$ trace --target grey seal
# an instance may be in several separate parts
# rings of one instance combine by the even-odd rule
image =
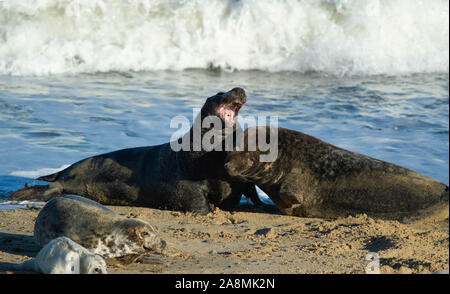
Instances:
[[[92,203],[93,201],[77,195],[62,195],[51,200],[45,205],[39,213],[34,226],[34,236],[35,242],[41,246],[44,246],[52,240],[62,236],[67,237],[94,253],[100,255],[105,258],[115,258],[129,255],[142,254],[154,250],[164,249],[166,242],[160,238],[153,227],[148,223],[142,220],[127,218],[98,203]]]
[[[297,131],[266,126],[248,128],[245,132],[243,149],[230,152],[227,156],[225,166],[230,175],[248,180],[254,183],[266,193],[282,212],[288,215],[307,217],[331,218],[362,213],[375,217],[402,220],[415,218],[444,211],[448,217],[448,206],[449,190],[448,186],[434,179],[409,169],[334,146],[319,139]],[[265,153],[258,148],[254,151],[249,151],[249,142],[255,142],[259,133],[266,136],[266,140],[277,136],[278,156],[273,162],[260,162],[260,155]]]
[[[15,270],[33,271],[38,273],[47,274],[107,274],[107,268],[105,260],[100,255],[92,253],[85,248],[66,237],[59,237],[52,240],[42,248],[34,259],[28,260],[14,267]]]
[[[37,178],[40,180],[53,182],[45,186],[38,185],[23,188],[12,193],[8,199],[13,200],[32,200],[46,201],[62,194],[73,194],[83,196],[105,205],[119,205],[140,206],[163,209],[197,212],[203,214],[210,212],[216,206],[222,209],[231,209],[237,206],[243,194],[252,200],[256,205],[265,206],[258,198],[254,185],[229,177],[224,168],[225,151],[194,150],[194,125],[180,140],[187,138],[188,150],[174,151],[171,146],[171,142],[155,146],[142,147],[125,149],[95,156],[84,159],[57,173]],[[206,100],[194,124],[199,123],[206,117],[216,117],[220,119],[222,130],[219,138],[223,141],[215,143],[224,145],[226,136],[235,136],[237,126],[235,120],[240,109],[247,99],[244,89],[234,88],[227,92],[220,92]],[[213,127],[209,128],[201,128],[201,139]]]

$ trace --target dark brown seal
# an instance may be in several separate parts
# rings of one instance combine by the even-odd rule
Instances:
[[[258,198],[254,185],[229,177],[224,168],[225,151],[208,151],[204,149],[194,149],[195,127],[207,116],[219,118],[222,126],[218,144],[224,145],[226,136],[235,136],[236,128],[235,119],[241,106],[245,103],[247,98],[244,90],[240,88],[235,88],[225,93],[221,92],[207,99],[195,121],[194,126],[184,136],[189,148],[177,151],[172,150],[170,142],[155,146],[125,149],[88,158],[80,161],[60,172],[39,178],[41,180],[52,182],[51,185],[26,187],[12,193],[9,199],[14,200],[32,199],[46,201],[61,194],[71,194],[80,195],[106,205],[130,205],[173,210],[190,211],[202,213],[208,213],[214,205],[224,209],[230,209],[236,206],[243,194],[251,199],[255,204],[262,204]],[[200,139],[211,129],[201,128]]]
[[[165,247],[165,242],[157,234],[153,227],[148,223],[139,219],[133,219],[124,217],[100,204],[88,199],[75,195],[64,195],[50,200],[39,213],[34,226],[34,238],[37,244],[44,246],[52,240],[59,237],[66,237],[81,245],[93,253],[98,254],[106,258],[114,258],[129,255],[142,254],[149,251],[161,249]]]
[[[406,168],[340,148],[300,132],[283,128],[265,127],[254,127],[246,130],[244,151],[233,151],[228,154],[225,165],[230,175],[247,179],[253,182],[269,196],[282,212],[296,216],[330,218],[361,213],[377,217],[402,220],[419,216],[421,212],[432,213],[437,212],[438,208],[444,208],[448,216],[448,186],[436,180]],[[274,162],[261,162],[259,156],[264,153],[258,149],[248,152],[248,142],[255,142],[257,132],[266,131],[267,136],[278,136],[278,156]]]

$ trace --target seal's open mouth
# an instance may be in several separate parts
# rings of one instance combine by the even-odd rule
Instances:
[[[242,104],[238,102],[234,102],[229,104],[224,104],[219,107],[219,117],[225,122],[227,126],[233,126],[235,122],[235,117],[236,117],[239,110],[242,106]]]
[[[236,118],[240,109],[246,102],[246,95],[244,90],[240,88],[234,88],[226,93],[220,92],[215,95],[208,98],[202,108],[201,112],[201,116],[202,120],[208,116],[212,116],[219,117],[223,123],[222,126],[226,128],[233,128],[236,122]]]

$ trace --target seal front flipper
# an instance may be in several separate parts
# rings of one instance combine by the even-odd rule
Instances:
[[[292,170],[280,180],[279,184],[271,187],[277,191],[269,192],[268,195],[284,214],[305,217],[327,217],[331,216],[324,212],[324,206],[326,206],[321,198],[317,196],[315,190],[310,188],[306,183],[308,182],[303,176],[303,172],[299,169]],[[280,189],[276,190],[277,185]]]
[[[49,185],[39,185],[27,187],[18,190],[14,192],[10,195],[9,200],[15,200],[19,201],[28,200],[43,201],[45,202],[49,200],[62,194],[62,186],[58,183],[53,183]]]
[[[35,259],[30,259],[32,260],[27,260],[20,264],[14,264],[12,268],[17,271],[35,272],[39,272],[39,267]]]
[[[304,198],[301,191],[295,188],[295,186],[291,185],[289,181],[284,181],[286,182],[281,183],[279,193],[274,193],[268,194],[273,201],[282,212],[288,215],[295,215],[305,217],[311,216],[304,207],[305,205]],[[275,196],[270,196],[271,195],[277,195]]]
[[[205,215],[212,211],[212,205],[208,200],[206,196],[208,192],[208,186],[207,181],[198,181],[178,180],[170,185],[170,191],[166,192],[171,192],[179,196],[165,209],[178,210],[188,212],[192,212],[197,213],[201,215]]]

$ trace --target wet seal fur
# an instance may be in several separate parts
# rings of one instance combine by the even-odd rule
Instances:
[[[33,271],[38,273],[47,274],[107,274],[107,268],[105,260],[100,255],[92,253],[85,248],[66,237],[59,237],[51,241],[40,250],[35,259],[29,260],[15,266],[13,269],[23,271]]]
[[[130,255],[142,254],[154,250],[163,249],[166,245],[165,241],[161,240],[152,226],[143,220],[127,218],[89,199],[75,195],[62,195],[51,200],[45,205],[38,215],[34,228],[34,236],[35,242],[41,246],[45,246],[49,242],[58,237],[65,236],[96,254],[98,254],[106,258],[115,258]]]
[[[331,218],[362,213],[375,217],[405,221],[411,221],[439,214],[443,218],[448,217],[449,189],[445,184],[409,169],[334,146],[309,135],[293,130],[265,126],[248,128],[245,132],[244,151],[228,152],[225,166],[230,175],[252,181],[268,195],[281,211],[288,215],[307,217]],[[259,162],[260,150],[248,151],[248,142],[255,142],[257,133],[264,129],[266,136],[278,135],[278,158],[273,162]]]
[[[54,183],[44,186],[29,186],[11,193],[10,200],[31,200],[46,201],[62,194],[73,194],[83,196],[106,205],[119,205],[140,206],[163,209],[197,212],[203,214],[208,213],[216,206],[222,209],[231,209],[237,206],[243,194],[259,206],[264,206],[258,197],[255,187],[247,182],[229,177],[224,168],[225,151],[188,151],[173,151],[170,142],[162,145],[125,149],[92,157],[82,160],[59,172],[37,179]],[[221,144],[225,145],[225,136],[235,136],[236,125],[235,120],[239,110],[246,101],[246,95],[244,90],[240,88],[235,88],[225,93],[220,92],[206,100],[196,121],[201,123],[202,119],[209,116],[219,117],[222,123]],[[193,144],[194,131],[192,127],[185,135],[192,150]],[[202,127],[201,132],[201,138],[210,130]],[[228,134],[224,129],[231,130]]]

